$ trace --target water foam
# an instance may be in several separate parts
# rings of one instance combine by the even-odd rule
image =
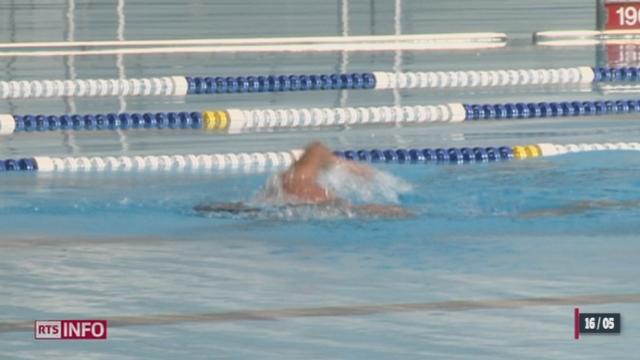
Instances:
[[[282,185],[281,174],[272,175],[266,182],[264,186],[246,205],[262,209],[259,213],[244,214],[253,218],[264,219],[268,218],[285,219],[316,219],[349,218],[358,217],[358,212],[349,204],[398,204],[400,195],[412,191],[412,185],[405,181],[386,172],[371,168],[364,174],[355,173],[346,165],[337,165],[321,173],[317,182],[340,200],[334,202],[322,204],[296,204],[296,200],[285,192]]]
[[[319,183],[333,193],[342,198],[358,203],[399,203],[399,195],[412,191],[412,185],[405,181],[387,172],[371,168],[371,173],[366,175],[356,174],[347,167],[343,165],[338,165],[321,174],[319,179]]]

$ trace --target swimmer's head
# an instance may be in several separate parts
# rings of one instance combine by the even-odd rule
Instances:
[[[312,163],[313,162],[320,167],[324,169],[331,167],[335,163],[337,159],[330,150],[325,145],[317,141],[310,144],[306,149],[304,156],[305,157],[304,161],[308,163]]]

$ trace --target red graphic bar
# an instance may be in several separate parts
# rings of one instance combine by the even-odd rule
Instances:
[[[619,0],[607,0],[605,4],[607,16],[606,27],[607,30],[623,30],[640,29],[640,0],[636,1],[630,0],[623,1]]]
[[[107,340],[107,320],[36,320],[34,323],[34,338],[37,340]]]
[[[580,335],[580,313],[579,308],[574,308],[574,339],[579,339]]]

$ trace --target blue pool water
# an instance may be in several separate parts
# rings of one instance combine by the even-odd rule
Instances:
[[[1,359],[63,358],[68,359],[342,358],[357,359],[439,358],[454,359],[592,359],[629,357],[640,332],[639,277],[640,156],[634,152],[601,152],[468,166],[376,164],[377,168],[411,184],[414,189],[399,196],[399,203],[415,215],[404,219],[345,218],[316,213],[260,217],[200,216],[192,206],[207,201],[250,201],[272,174],[209,173],[81,174],[2,174],[0,181],[0,347]],[[550,49],[530,46],[530,33],[537,30],[591,28],[595,17],[591,1],[527,2],[484,0],[466,4],[456,1],[399,1],[402,32],[505,31],[511,36],[509,48],[479,52],[240,55],[181,54],[153,56],[0,59],[4,79],[27,79],[210,74],[288,73],[402,69],[410,70],[488,69],[592,65],[596,57],[594,48]],[[431,125],[422,127],[345,129],[233,135],[213,135],[194,132],[23,134],[0,138],[0,158],[37,155],[174,154],[289,150],[319,138],[334,149],[382,147],[495,146],[547,142],[559,143],[637,141],[640,129],[634,116]],[[0,32],[3,41],[129,39],[327,35],[344,34],[344,2],[279,1],[187,2],[183,5],[128,0],[119,14],[112,4],[62,2],[33,6],[4,4]],[[398,104],[434,104],[452,101],[491,102],[622,98],[633,94],[603,94],[591,88],[535,88],[515,89],[378,92],[340,92],[226,95],[219,97],[21,100],[0,102],[0,111],[15,113],[111,112],[115,109],[161,111],[229,107],[364,106]],[[110,319],[108,341],[34,341],[29,321],[78,318]],[[395,32],[393,2],[351,2],[347,5],[350,34],[387,34]],[[624,326],[621,335],[573,338],[573,307],[586,312],[621,312]],[[517,299],[537,299],[515,306]]]
[[[414,190],[400,198],[417,216],[401,220],[339,219],[263,219],[207,218],[194,215],[190,207],[203,200],[244,201],[264,183],[266,175],[212,177],[193,175],[36,178],[20,175],[6,179],[1,213],[4,231],[1,269],[3,286],[3,319],[150,317],[156,315],[191,315],[236,311],[409,303],[637,293],[638,205],[619,208],[595,208],[580,213],[546,215],[534,211],[565,207],[581,200],[637,200],[639,158],[627,153],[587,155],[475,166],[381,166],[413,184]],[[111,327],[109,344],[36,344],[23,332],[2,332],[3,352],[16,358],[73,353],[80,358],[94,354],[98,357],[128,354],[133,357],[172,358],[183,352],[196,359],[214,353],[224,357],[338,356],[359,357],[439,356],[464,358],[472,351],[480,358],[512,357],[527,358],[584,358],[604,351],[621,356],[632,347],[638,316],[636,304],[613,304],[587,307],[591,310],[618,311],[624,313],[624,334],[615,338],[587,338],[578,347],[572,340],[572,306],[543,305],[515,309],[384,313],[362,316],[307,317],[257,321],[190,322],[151,326]]]

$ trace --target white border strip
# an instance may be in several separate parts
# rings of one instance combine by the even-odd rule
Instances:
[[[507,35],[503,33],[462,33],[458,34],[431,34],[376,36],[292,37],[288,38],[240,39],[210,39],[176,40],[71,42],[43,42],[5,43],[0,45],[0,57],[34,57],[84,55],[143,54],[196,53],[259,52],[312,52],[335,51],[369,51],[474,49],[497,48],[506,46]],[[1,51],[4,49],[18,49],[27,51]]]
[[[454,33],[432,34],[390,35],[358,36],[299,37],[253,38],[223,39],[179,39],[145,40],[107,41],[81,41],[45,42],[0,43],[0,49],[15,48],[25,49],[44,48],[97,47],[112,47],[151,46],[220,45],[266,45],[299,44],[344,43],[404,41],[436,41],[440,42],[455,41],[469,42],[474,41],[496,41],[497,39],[506,40],[506,34],[495,32],[483,32],[479,33]]]
[[[601,31],[593,30],[570,30],[568,31],[547,31],[535,32],[533,35],[534,42],[538,45],[545,46],[584,46],[595,45],[603,43],[614,44],[636,44],[640,43],[640,30],[605,30]]]

